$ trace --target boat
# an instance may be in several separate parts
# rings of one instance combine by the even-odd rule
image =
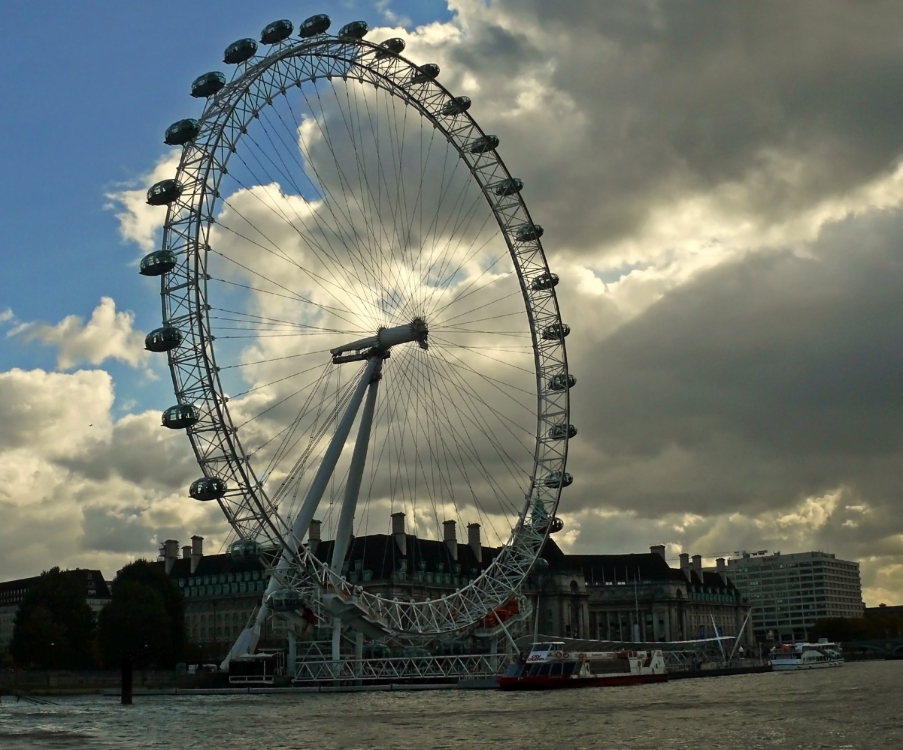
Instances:
[[[529,654],[522,662],[511,665],[503,676],[498,677],[498,687],[503,690],[542,690],[642,684],[667,681],[668,677],[662,650],[633,651],[629,650],[595,652],[566,650],[564,642],[534,643]]]
[[[798,642],[792,645],[786,644],[781,647],[772,649],[771,658],[773,671],[790,671],[808,669],[839,667],[844,665],[844,657],[840,644],[821,639],[816,643],[808,643]]]

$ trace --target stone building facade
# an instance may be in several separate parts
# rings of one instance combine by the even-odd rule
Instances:
[[[551,538],[542,553],[548,568],[532,578],[527,591],[533,596],[538,617],[536,629],[539,634],[556,637],[627,642],[664,642],[692,640],[720,635],[732,636],[740,632],[749,612],[749,604],[728,577],[725,561],[720,558],[716,571],[703,570],[701,556],[681,555],[681,568],[675,570],[666,562],[664,545],[652,547],[650,553],[617,555],[566,555]],[[743,642],[752,644],[745,629]]]

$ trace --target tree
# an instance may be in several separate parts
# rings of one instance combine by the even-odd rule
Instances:
[[[161,666],[171,666],[182,658],[186,643],[186,635],[182,594],[178,587],[159,564],[139,559],[120,570],[112,584],[112,601],[102,611],[99,620],[100,647],[106,662],[111,665],[117,665],[127,656],[139,662],[151,662]]]
[[[141,665],[151,663],[167,667],[175,661],[171,632],[171,622],[161,595],[151,587],[133,581],[125,580],[114,584],[112,599],[100,613],[98,632],[101,650],[106,663],[111,666],[118,665],[125,657]]]
[[[92,665],[91,644],[94,627],[94,616],[86,600],[84,588],[79,578],[55,567],[45,571],[25,595],[16,615],[13,635],[9,650],[18,665],[42,668],[84,668]]]

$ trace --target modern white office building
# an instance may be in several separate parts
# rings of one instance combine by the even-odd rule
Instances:
[[[833,554],[817,551],[784,554],[763,552],[745,553],[727,561],[727,573],[734,585],[747,597],[752,608],[751,620],[754,633],[759,640],[772,640],[786,643],[807,639],[809,630],[816,620],[828,617],[862,617],[864,613],[859,566],[858,562],[839,560]]]

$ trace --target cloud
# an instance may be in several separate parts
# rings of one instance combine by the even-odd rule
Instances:
[[[5,324],[11,323],[15,322],[15,316],[10,308],[6,308],[5,310],[0,311],[0,325]]]
[[[742,549],[819,548],[862,561],[868,600],[903,595],[892,574],[903,561],[899,515],[903,368],[899,355],[903,183],[900,81],[903,54],[894,35],[903,15],[900,4],[803,0],[789,12],[768,2],[740,7],[699,2],[675,4],[546,3],[535,0],[453,0],[453,20],[413,29],[375,29],[372,37],[405,36],[407,59],[440,64],[442,85],[474,100],[470,111],[486,131],[499,134],[505,163],[525,182],[524,194],[555,272],[565,321],[573,325],[567,353],[577,378],[571,418],[580,431],[568,450],[575,483],[563,495],[564,543],[582,551],[632,551],[662,541],[674,552],[720,553]],[[376,152],[353,148],[333,129],[339,159],[330,164],[319,119],[309,118],[286,139],[303,145],[297,186],[275,173],[261,179],[222,185],[229,202],[212,235],[219,262],[209,288],[218,320],[217,361],[245,445],[259,448],[264,468],[283,441],[300,452],[307,443],[289,440],[305,382],[302,366],[331,335],[351,333],[336,313],[364,297],[366,253],[343,255],[335,278],[315,277],[277,257],[281,251],[320,273],[313,251],[335,235],[341,212],[328,216],[319,188],[345,161]],[[399,460],[419,430],[400,407],[429,391],[421,380],[394,387],[388,370],[382,387],[399,409],[379,416],[392,424],[376,444]],[[116,193],[122,236],[150,251],[164,212],[144,206],[143,190]],[[385,199],[369,180],[342,185],[349,227],[378,224],[365,201]],[[487,443],[473,444],[486,472],[455,485],[456,500],[486,489],[506,468]],[[489,379],[520,388],[509,354],[466,360]],[[465,442],[475,426],[460,424],[448,464],[476,465]],[[339,376],[323,377],[321,403],[339,403]],[[451,370],[436,401],[456,416]],[[299,323],[323,328],[299,344],[286,334]],[[158,164],[146,184],[175,174],[172,154]],[[471,413],[474,420],[505,403],[496,391]],[[400,287],[412,281],[385,258],[382,272]],[[425,530],[439,524],[422,507],[408,509]],[[114,522],[129,528],[136,522],[124,509]],[[401,179],[430,195],[418,174]],[[385,486],[372,511],[385,516]],[[90,464],[97,476],[113,475],[112,467]],[[112,517],[98,512],[100,527]]]
[[[104,296],[86,324],[80,316],[70,315],[55,325],[36,322],[21,323],[7,333],[8,336],[17,336],[26,342],[35,342],[58,347],[57,364],[62,369],[70,369],[82,363],[99,365],[108,359],[114,359],[136,367],[141,366],[148,358],[143,346],[143,336],[133,330],[134,316],[132,312],[117,312],[114,300]]]
[[[161,428],[158,412],[130,415],[117,420],[112,416],[113,384],[109,374],[99,370],[53,373],[14,369],[0,374],[0,478],[0,575],[4,580],[37,574],[52,565],[100,568],[109,577],[130,558],[155,556],[157,544],[165,538],[185,539],[194,532],[208,537],[210,549],[216,551],[228,536],[218,507],[200,504],[187,497],[187,485],[199,473],[185,436]]]
[[[167,208],[147,205],[146,194],[148,188],[157,182],[174,177],[178,167],[181,152],[176,149],[163,156],[149,173],[136,180],[140,187],[134,188],[129,184],[105,194],[108,201],[106,208],[117,211],[116,216],[119,222],[120,237],[127,242],[135,242],[143,252],[150,252],[158,247],[158,234],[165,222]]]

